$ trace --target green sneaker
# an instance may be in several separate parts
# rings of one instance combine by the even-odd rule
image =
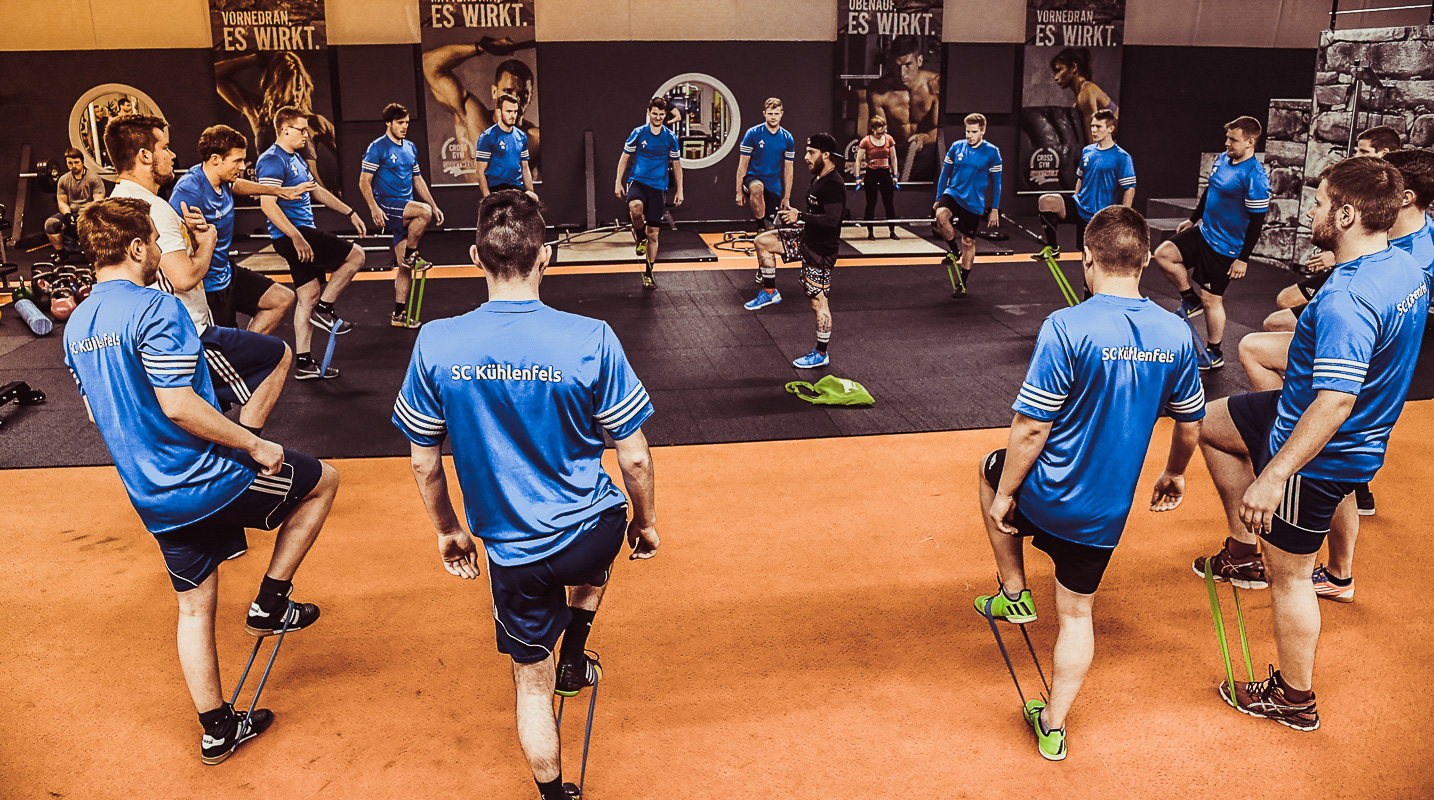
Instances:
[[[1008,599],[1004,592],[999,590],[993,595],[984,595],[976,598],[974,604],[978,613],[985,617],[987,601],[994,596],[994,601],[991,605],[991,616],[996,619],[1001,619],[1014,624],[1022,624],[1037,621],[1037,616],[1032,595],[1029,589],[1025,589],[1015,600]]]
[[[1040,714],[1046,706],[1046,702],[1038,699],[1032,699],[1026,703],[1023,714],[1025,720],[1033,729],[1036,735],[1038,746],[1038,751],[1043,758],[1052,761],[1064,760],[1067,753],[1065,728],[1055,729],[1043,734]]]

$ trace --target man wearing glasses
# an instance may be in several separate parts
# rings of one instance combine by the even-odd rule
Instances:
[[[275,251],[287,260],[297,298],[295,306],[295,362],[297,379],[336,378],[340,372],[332,367],[323,373],[311,354],[312,326],[339,334],[347,333],[352,327],[347,321],[335,328],[338,318],[333,304],[365,262],[361,247],[315,228],[311,198],[347,216],[360,236],[367,235],[361,215],[320,185],[292,200],[268,196],[260,197]],[[313,178],[300,152],[310,135],[309,113],[288,105],[275,112],[276,142],[258,158],[255,169],[257,181],[264,186],[285,187],[310,183]]]

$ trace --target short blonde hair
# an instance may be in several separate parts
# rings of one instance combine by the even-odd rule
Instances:
[[[884,116],[877,115],[870,118],[869,127],[872,128],[882,127],[883,128],[887,127],[887,122]]]
[[[970,125],[974,124],[979,126],[984,130],[987,126],[987,121],[983,114],[977,113],[969,113],[964,119],[964,125]]]
[[[782,101],[778,98],[774,97],[769,97],[764,104],[764,111],[770,109],[776,108],[777,109],[782,109],[783,107]]]

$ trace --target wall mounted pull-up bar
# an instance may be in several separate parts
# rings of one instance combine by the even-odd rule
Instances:
[[[1430,13],[1429,24],[1434,25],[1434,2],[1408,5],[1374,8],[1349,9],[1341,11],[1339,7],[1339,0],[1332,0],[1329,29],[1334,31],[1338,17],[1344,15],[1365,14],[1406,10],[1429,9]]]

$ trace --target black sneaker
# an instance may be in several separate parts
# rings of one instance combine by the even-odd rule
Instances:
[[[333,327],[338,320],[336,316],[332,314],[327,314],[321,311],[316,308],[311,314],[310,321],[313,325],[326,331],[333,331],[340,335],[348,333],[352,330],[352,324],[347,321],[343,321],[336,332]]]
[[[340,375],[339,369],[331,366],[321,376],[320,371],[320,364],[313,361],[307,361],[296,365],[295,370],[295,378],[298,380],[308,380],[321,378],[328,379],[338,378]]]
[[[279,633],[287,620],[289,632],[303,629],[311,625],[320,618],[320,607],[310,603],[289,603],[284,611],[264,612],[256,602],[252,602],[246,622],[246,631],[253,636],[263,637]]]
[[[567,782],[562,785],[563,792],[572,800],[581,800],[581,793],[579,787],[571,782]]]
[[[1370,490],[1368,484],[1364,483],[1357,486],[1355,492],[1359,516],[1373,516],[1376,512],[1374,496]]]
[[[231,756],[240,744],[258,736],[270,727],[275,716],[269,709],[256,709],[249,713],[231,711],[230,715],[206,729],[201,741],[201,755],[203,763],[207,765],[218,765]]]
[[[575,697],[583,688],[594,685],[600,680],[602,672],[597,654],[586,650],[580,663],[559,662],[555,687],[555,694],[565,697]]]

